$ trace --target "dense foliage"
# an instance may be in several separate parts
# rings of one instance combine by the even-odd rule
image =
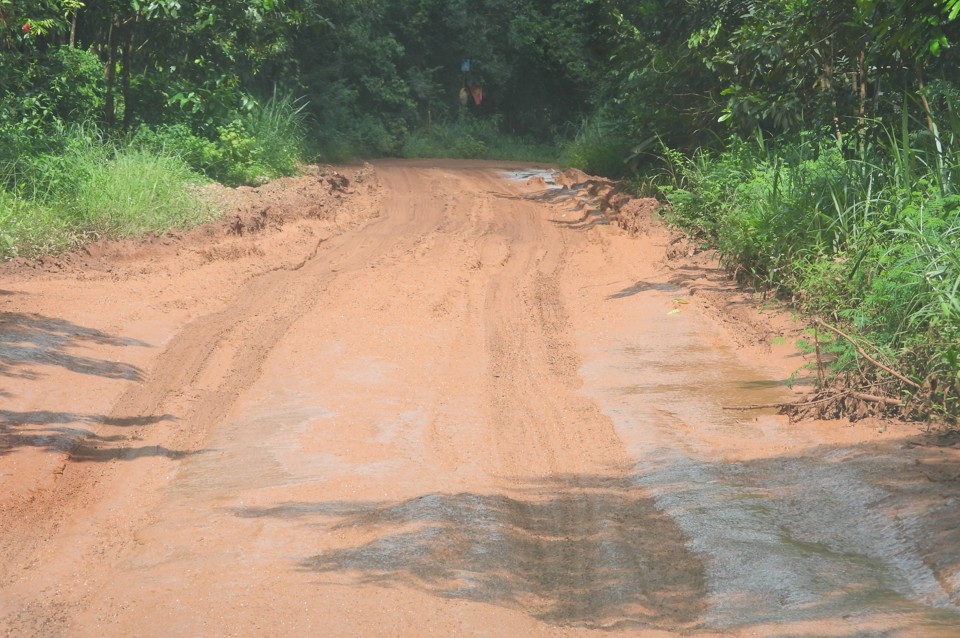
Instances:
[[[867,363],[850,341],[837,337],[823,347],[832,354],[831,380],[857,378],[886,406],[919,414],[956,413],[960,402],[960,270],[956,248],[960,202],[960,0],[305,0],[24,0],[0,0],[0,255],[22,254],[64,247],[92,234],[115,233],[204,219],[209,211],[182,186],[203,176],[232,184],[254,183],[293,171],[301,159],[382,155],[549,158],[559,146],[563,161],[599,174],[648,180],[671,202],[670,219],[718,247],[732,269],[846,331],[877,358],[902,366],[906,382]],[[131,201],[148,201],[150,210],[166,210],[153,224],[138,225],[121,213]],[[482,87],[482,102],[469,91]]]

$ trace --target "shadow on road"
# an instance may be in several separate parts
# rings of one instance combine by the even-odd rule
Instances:
[[[70,353],[69,349],[92,345],[122,347],[151,347],[150,344],[134,339],[115,337],[98,330],[84,327],[65,320],[29,313],[5,313],[0,313],[0,376],[33,379],[39,376],[33,368],[37,366],[57,366],[79,374],[92,375],[114,379],[142,380],[142,372],[138,367],[122,362],[83,356]]]
[[[712,629],[795,627],[788,635],[805,636],[804,622],[827,623],[835,637],[898,635],[903,627],[930,626],[932,635],[957,623],[958,592],[942,591],[937,581],[960,571],[960,512],[949,505],[960,501],[960,471],[931,444],[926,444],[910,464],[899,457],[901,445],[879,452],[875,447],[849,448],[842,452],[816,449],[809,456],[775,457],[734,464],[715,462],[712,470],[679,467],[626,478],[571,475],[529,485],[505,495],[469,493],[433,493],[399,502],[290,502],[271,507],[249,507],[232,510],[240,518],[299,519],[342,546],[298,560],[300,570],[324,574],[335,583],[412,587],[439,597],[487,603],[523,611],[551,624],[607,630],[644,627],[683,632]],[[880,626],[867,631],[863,622],[875,617]],[[644,484],[667,497],[655,500]],[[885,633],[892,622],[900,628]]]
[[[53,452],[69,452],[71,460],[83,462],[100,462],[114,460],[132,460],[149,456],[161,456],[173,459],[179,459],[200,452],[186,452],[168,449],[161,446],[128,446],[123,443],[132,440],[128,435],[101,436],[94,433],[89,426],[103,425],[130,428],[177,421],[174,416],[168,415],[118,418],[100,415],[47,411],[22,411],[0,410],[0,457],[20,447],[38,448]]]
[[[320,573],[356,573],[359,583],[412,586],[442,597],[490,603],[530,611],[538,618],[555,624],[609,629],[634,626],[686,626],[700,618],[706,603],[701,561],[687,550],[682,532],[642,492],[628,489],[623,483],[601,477],[577,477],[575,486],[565,479],[554,483],[530,486],[529,493],[518,498],[471,493],[427,495],[398,503],[359,502],[291,503],[269,508],[243,508],[234,513],[243,518],[273,517],[314,519],[332,531],[354,530],[362,537],[377,536],[373,541],[302,559],[301,569]]]
[[[607,300],[612,300],[630,297],[646,291],[653,290],[668,293],[678,293],[686,289],[674,283],[662,283],[641,281],[637,281],[636,283],[606,297]]]

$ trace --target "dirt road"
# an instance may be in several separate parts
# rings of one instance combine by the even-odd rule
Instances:
[[[297,196],[311,212],[286,217],[268,206],[236,216],[231,233],[162,238],[130,248],[95,246],[79,257],[10,267],[0,277],[0,633],[17,636],[960,636],[959,452],[950,440],[920,441],[908,425],[791,424],[766,412],[730,412],[722,407],[783,400],[788,375],[803,362],[787,338],[775,340],[756,327],[764,320],[709,260],[666,260],[671,236],[654,223],[635,238],[610,225],[586,193],[509,179],[510,165],[478,162],[385,162],[355,171],[346,187],[321,173],[256,191],[266,202]],[[314,199],[308,185],[323,184],[327,198]]]

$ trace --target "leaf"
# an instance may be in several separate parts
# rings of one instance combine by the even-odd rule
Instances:
[[[681,310],[678,308],[667,312],[667,315],[676,315],[681,314]]]

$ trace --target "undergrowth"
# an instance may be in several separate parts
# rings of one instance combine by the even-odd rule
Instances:
[[[0,258],[28,257],[68,250],[92,239],[129,236],[176,227],[184,228],[209,220],[214,212],[212,206],[201,199],[191,185],[203,180],[178,156],[104,140],[94,126],[61,127],[49,134],[43,152],[21,154],[0,163]]]
[[[434,123],[430,128],[412,132],[406,137],[400,152],[401,156],[411,158],[499,159],[504,160],[548,162],[556,161],[558,150],[551,144],[539,143],[502,132],[498,117],[480,118],[462,112],[454,121]]]
[[[626,177],[629,173],[627,159],[632,154],[634,145],[628,136],[621,135],[623,124],[601,114],[583,121],[576,130],[571,139],[563,144],[560,161],[563,166],[577,168],[591,175],[599,175],[615,179]]]
[[[803,310],[842,332],[822,329],[810,334],[809,347],[822,357],[824,390],[840,385],[851,390],[833,394],[844,403],[823,401],[821,416],[897,411],[908,416],[956,419],[960,411],[960,164],[949,154],[939,151],[927,133],[906,135],[887,134],[885,143],[849,149],[826,137],[774,146],[759,140],[732,142],[723,153],[698,152],[692,158],[667,150],[662,182],[670,207],[667,219],[718,248],[722,261],[742,277],[788,297]],[[958,139],[945,136],[941,143],[955,145]]]
[[[141,127],[132,138],[131,144],[161,155],[177,155],[194,170],[226,185],[260,184],[274,178],[295,174],[297,165],[304,155],[303,140],[306,128],[303,102],[286,95],[274,95],[263,103],[250,102],[249,109],[235,118],[218,126],[206,135],[199,134],[184,124],[168,124],[155,128]]]
[[[213,179],[229,185],[258,184],[277,177],[294,174],[303,155],[302,142],[305,130],[304,105],[288,96],[276,95],[262,103],[250,102],[248,109],[204,135],[183,124],[169,124],[153,128],[141,126],[130,136],[108,139],[95,124],[66,124],[49,110],[19,113],[20,122],[0,117],[0,259],[60,252],[101,237],[123,237],[197,225],[212,218],[215,211],[192,185]]]

